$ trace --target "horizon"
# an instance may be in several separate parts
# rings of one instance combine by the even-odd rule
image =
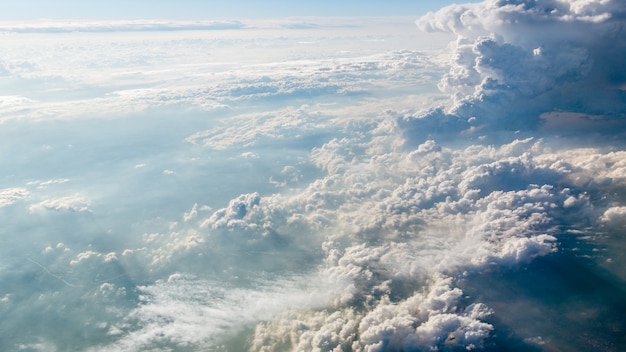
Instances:
[[[340,2],[327,0],[314,2],[298,2],[277,0],[267,1],[239,0],[226,2],[216,1],[203,1],[187,0],[174,2],[168,1],[111,1],[104,3],[97,3],[74,0],[66,0],[53,2],[42,0],[26,0],[18,2],[0,4],[0,21],[11,20],[11,21],[49,19],[69,20],[140,20],[159,19],[182,20],[247,19],[275,19],[306,16],[323,17],[412,16],[417,17],[456,2],[451,0],[437,1],[410,1],[366,2],[353,0]]]

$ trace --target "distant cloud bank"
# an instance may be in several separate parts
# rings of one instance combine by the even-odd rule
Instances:
[[[0,22],[0,32],[29,33],[54,33],[77,32],[130,32],[153,31],[176,31],[240,29],[248,27],[243,23],[235,20],[181,21],[149,20],[117,21],[81,21],[42,20],[38,21],[12,22]]]

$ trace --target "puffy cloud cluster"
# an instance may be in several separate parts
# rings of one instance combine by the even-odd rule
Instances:
[[[440,346],[453,349],[462,346],[469,350],[480,347],[493,328],[490,324],[479,321],[492,313],[487,307],[481,304],[470,305],[463,310],[459,310],[459,301],[463,292],[449,287],[450,280],[438,278],[434,288],[427,294],[417,294],[401,302],[392,302],[386,297],[369,311],[364,313],[348,308],[330,312],[322,311],[292,312],[279,319],[258,325],[250,349],[256,351],[272,351],[288,349],[307,351],[346,351],[429,350]]]
[[[515,267],[558,250],[560,227],[566,223],[573,228],[586,226],[585,220],[591,216],[592,207],[586,194],[564,185],[574,186],[581,169],[575,165],[577,158],[554,152],[540,140],[517,140],[499,147],[473,145],[464,149],[452,149],[429,140],[410,151],[368,155],[366,150],[380,150],[384,140],[371,138],[369,147],[356,145],[354,139],[331,140],[319,150],[324,150],[328,174],[293,194],[244,194],[230,201],[229,205],[207,217],[196,210],[196,216],[184,222],[199,227],[190,232],[178,229],[146,238],[150,245],[125,259],[142,258],[167,268],[167,263],[208,263],[234,275],[245,275],[251,268],[246,262],[268,270],[287,265],[296,271],[317,262],[316,272],[327,281],[317,281],[320,289],[335,292],[324,305],[324,311],[299,309],[293,312],[276,311],[274,318],[257,326],[251,350],[298,349],[316,351],[329,351],[350,348],[356,351],[374,351],[407,349],[480,348],[494,328],[487,320],[492,310],[479,302],[463,300],[463,293],[456,285],[457,279],[495,267]],[[194,237],[195,246],[185,246],[190,235]],[[312,157],[320,160],[320,151],[313,151]],[[211,259],[202,256],[215,256],[219,253],[230,253]]]
[[[448,6],[434,13],[430,13],[417,21],[417,26],[426,31],[444,31],[456,34],[455,52],[450,70],[440,82],[440,88],[455,99],[449,113],[463,120],[474,117],[478,119],[477,123],[517,129],[537,125],[541,112],[566,111],[603,116],[607,118],[623,117],[626,78],[621,58],[626,54],[626,44],[623,25],[626,15],[623,4],[619,0],[609,1],[563,1],[559,0],[545,1],[524,0],[514,1],[487,0],[480,3]]]
[[[445,280],[440,280],[427,295],[417,294],[398,304],[393,305],[383,301],[364,317],[359,325],[360,339],[353,345],[353,350],[369,352],[391,350],[429,350],[443,348],[457,348],[461,347],[470,350],[481,347],[484,339],[488,337],[493,327],[489,324],[479,321],[490,315],[491,311],[482,304],[471,305],[459,312],[459,301],[462,295],[461,290],[450,288]]]
[[[245,226],[245,222],[243,220],[249,212],[259,205],[261,196],[257,193],[249,194],[242,195],[237,198],[230,201],[228,207],[217,211],[209,218],[204,221],[201,225],[203,227],[217,228],[222,227],[232,227]]]

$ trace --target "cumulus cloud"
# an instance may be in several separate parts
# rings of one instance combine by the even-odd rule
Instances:
[[[482,347],[483,341],[493,329],[492,325],[479,321],[491,315],[491,311],[482,304],[471,305],[461,310],[459,303],[462,293],[459,289],[450,288],[448,279],[439,278],[427,294],[417,294],[400,302],[392,302],[387,298],[383,298],[375,307],[363,314],[348,308],[331,312],[313,311],[287,314],[280,319],[257,326],[250,350],[269,351],[284,348],[291,345],[293,349],[307,351],[339,351],[344,350],[363,351],[410,350],[436,350],[440,348],[465,348],[469,350]]]
[[[436,350],[440,348],[456,348],[463,347],[468,350],[481,347],[483,341],[493,329],[492,325],[479,321],[490,315],[490,310],[481,304],[469,306],[460,311],[458,306],[462,293],[459,289],[453,289],[448,286],[448,281],[440,279],[427,295],[417,294],[398,304],[391,304],[384,300],[375,308],[363,318],[359,325],[361,339],[352,346],[357,351],[412,350]]]
[[[537,125],[541,112],[566,111],[603,116],[605,118],[623,118],[625,76],[620,58],[626,54],[626,44],[623,23],[626,13],[620,1],[506,1],[488,0],[480,3],[449,6],[420,18],[416,23],[421,30],[450,32],[457,35],[450,71],[441,79],[440,88],[454,97],[454,103],[447,113],[462,120],[475,116],[480,123],[515,129]]]
[[[105,254],[100,253],[95,251],[85,251],[87,252],[78,253],[74,259],[70,261],[70,265],[77,265],[84,261],[91,260],[95,258],[103,259],[101,260],[106,263],[112,261],[117,260],[117,255],[113,252]]]
[[[248,214],[252,210],[259,205],[260,200],[260,196],[257,192],[252,194],[244,194],[235,199],[231,200],[228,207],[218,210],[209,218],[202,222],[201,227],[210,227],[212,228],[227,227],[231,228],[241,226],[248,226],[243,220]]]
[[[228,206],[197,222],[200,228],[189,233],[176,229],[147,238],[146,242],[161,244],[138,255],[159,264],[196,260],[200,254],[227,252],[236,258],[243,254],[259,267],[272,268],[290,261],[294,253],[318,263],[321,275],[334,283],[335,295],[325,306],[326,312],[299,310],[257,325],[252,350],[271,350],[283,345],[306,350],[345,348],[361,351],[374,351],[387,349],[480,348],[494,328],[486,319],[492,311],[480,302],[465,303],[462,290],[455,286],[457,277],[495,267],[516,267],[557,251],[561,223],[575,227],[592,208],[586,195],[558,186],[573,175],[576,167],[551,150],[543,141],[528,138],[497,147],[473,145],[464,149],[452,149],[430,140],[409,151],[382,155],[355,153],[352,139],[329,141],[325,158],[336,158],[332,167],[327,167],[328,161],[319,164],[329,173],[294,194],[262,196],[257,193],[243,194],[231,200]],[[229,271],[231,260],[222,257],[221,262],[208,261]],[[238,276],[246,266],[239,260]],[[192,236],[194,246],[185,245]],[[376,144],[381,141],[374,138],[369,143]],[[316,150],[311,156],[320,158]],[[358,314],[353,307],[362,307]]]
[[[614,226],[618,226],[622,227],[626,226],[626,207],[622,206],[615,206],[617,207],[612,207],[606,210],[602,216],[600,217],[600,221],[609,225]]]

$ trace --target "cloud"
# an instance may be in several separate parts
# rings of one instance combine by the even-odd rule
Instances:
[[[116,253],[113,252],[105,254],[93,251],[85,251],[87,252],[78,253],[75,259],[71,260],[70,263],[72,265],[77,265],[84,261],[89,260],[93,258],[101,258],[103,262],[107,263],[112,261],[117,260]]]
[[[306,105],[297,109],[289,108],[274,112],[268,112],[261,114],[245,114],[229,119],[227,126],[214,128],[210,130],[198,132],[188,137],[187,141],[194,143],[200,143],[219,150],[235,147],[241,148],[250,147],[260,143],[275,143],[280,140],[289,139],[314,131],[318,132],[325,127],[327,118],[321,114],[309,112],[310,108]],[[231,124],[233,119],[240,121],[240,123]]]
[[[243,219],[260,204],[260,196],[257,192],[252,194],[244,194],[235,199],[231,200],[228,207],[218,210],[209,218],[202,222],[201,227],[217,228],[222,227],[226,227],[230,228],[242,226],[247,226]]]
[[[26,184],[29,186],[37,186],[38,189],[42,189],[50,186],[53,185],[63,184],[69,182],[70,180],[66,178],[62,178],[64,179],[54,179],[43,181],[31,181]]]
[[[482,304],[468,306],[464,310],[458,307],[462,292],[449,286],[449,279],[435,279],[436,282],[428,294],[417,294],[400,302],[392,302],[387,298],[383,298],[376,306],[364,313],[359,313],[352,309],[337,310],[333,312],[323,311],[313,311],[287,314],[281,319],[258,325],[251,346],[251,350],[266,351],[280,349],[291,344],[294,349],[308,351],[337,351],[341,350],[364,351],[409,350],[435,350],[440,348],[463,348],[469,350],[482,347],[482,342],[494,328],[490,324],[479,322],[493,313]]]
[[[270,320],[291,310],[323,307],[339,292],[327,285],[322,286],[318,285],[324,278],[314,276],[306,278],[283,278],[269,281],[259,277],[252,288],[225,287],[222,282],[214,282],[179,273],[171,274],[166,280],[160,280],[152,285],[139,287],[141,304],[128,315],[120,324],[109,327],[109,333],[113,335],[123,334],[117,342],[93,350],[123,351],[182,346],[218,346],[235,342],[219,339],[226,334],[234,334],[258,321]],[[244,344],[239,340],[237,347],[229,346],[231,348],[242,348]]]
[[[456,6],[429,15],[419,22],[424,29],[444,29],[460,36],[450,52],[395,50],[405,37],[328,32],[304,35],[281,31],[276,37],[263,37],[267,32],[231,33],[224,39],[184,32],[130,33],[128,37],[98,33],[103,39],[49,44],[51,56],[71,57],[71,70],[57,59],[28,55],[28,63],[21,66],[19,56],[49,52],[34,44],[7,43],[5,70],[0,72],[21,83],[37,78],[49,83],[51,72],[60,77],[60,93],[50,87],[32,93],[22,86],[6,103],[7,125],[50,126],[36,119],[47,115],[82,119],[159,111],[162,114],[172,113],[177,129],[156,122],[162,115],[145,114],[149,119],[110,119],[96,126],[111,126],[129,133],[120,133],[120,144],[77,144],[69,151],[56,146],[68,142],[64,130],[53,136],[46,134],[33,146],[47,145],[45,176],[25,178],[26,187],[0,190],[0,206],[29,201],[26,208],[8,207],[2,210],[23,215],[8,231],[24,234],[22,242],[37,249],[5,245],[4,253],[19,253],[3,264],[0,306],[20,318],[0,326],[8,335],[18,336],[0,347],[35,346],[25,336],[11,333],[32,325],[32,319],[71,322],[59,327],[79,337],[58,337],[53,324],[27,331],[64,350],[65,345],[84,350],[301,350],[302,351],[478,350],[485,348],[515,348],[510,339],[537,341],[540,332],[501,320],[511,309],[502,303],[524,294],[485,286],[479,279],[491,275],[509,277],[592,250],[582,235],[618,230],[624,224],[623,188],[626,184],[624,152],[619,144],[589,136],[585,147],[579,138],[540,138],[560,129],[573,111],[554,112],[548,101],[578,112],[573,116],[603,124],[619,103],[609,93],[598,115],[588,115],[596,95],[583,96],[584,88],[609,83],[596,73],[612,69],[597,62],[601,44],[590,41],[578,27],[598,36],[600,43],[610,37],[620,9],[611,1],[489,2]],[[99,138],[113,138],[87,122],[50,122],[74,128],[90,142],[95,132]],[[112,154],[94,154],[84,166],[55,162],[72,159],[88,148]],[[33,213],[47,210],[66,212],[62,219],[41,216],[41,224],[28,221]],[[530,29],[532,23],[555,35],[546,39]],[[92,214],[87,221],[68,221],[83,211]],[[299,43],[329,41],[324,50]],[[449,98],[433,92],[435,78]],[[91,213],[91,201],[100,191],[98,210]],[[75,196],[60,196],[51,192],[61,187]],[[25,264],[21,253],[39,253]],[[252,47],[260,56],[240,55]],[[560,287],[567,298],[573,287]],[[563,30],[572,26],[580,37]],[[536,123],[547,125],[536,134]],[[580,97],[580,105],[567,105]]]
[[[341,51],[340,57],[330,57],[321,52],[312,56],[310,51],[300,47],[296,52],[283,54],[286,45],[296,45],[291,42],[300,36],[291,33],[284,44],[272,37],[263,37],[260,31],[247,31],[243,34],[232,34],[222,39],[187,31],[173,34],[155,30],[128,34],[122,44],[118,42],[119,37],[109,32],[100,33],[98,41],[82,39],[77,32],[64,45],[54,42],[44,50],[38,44],[39,37],[46,34],[33,34],[28,41],[21,33],[8,34],[7,51],[0,62],[1,73],[10,78],[13,95],[0,97],[0,110],[3,114],[2,121],[21,119],[35,120],[91,118],[133,116],[148,112],[163,114],[172,111],[189,113],[210,112],[217,116],[250,115],[236,108],[257,101],[276,103],[277,109],[284,108],[284,102],[293,99],[299,100],[298,106],[315,97],[343,97],[345,101],[358,96],[365,96],[381,88],[404,91],[410,86],[419,85],[422,90],[434,90],[431,79],[433,72],[442,70],[442,62],[423,51],[409,50],[392,50],[373,55],[368,53],[355,55],[349,50]],[[272,49],[273,57],[248,55],[254,49]],[[327,49],[335,52],[349,48],[338,46]],[[108,23],[94,23],[97,28],[107,28]],[[318,29],[340,36],[334,29]],[[231,46],[233,39],[242,41],[236,47]],[[71,56],[71,67],[62,57]],[[357,48],[364,44],[358,41],[351,44]],[[377,47],[384,44],[371,43],[367,46]],[[332,39],[328,45],[337,46]]]
[[[416,23],[421,30],[450,32],[457,35],[450,71],[441,80],[439,87],[454,98],[454,104],[447,112],[462,119],[477,117],[479,123],[512,129],[533,127],[538,124],[541,112],[566,111],[586,114],[601,115],[606,119],[623,118],[626,77],[623,72],[623,64],[618,58],[626,55],[626,44],[623,23],[626,13],[619,1],[518,1],[508,2],[489,0],[479,3],[449,6],[420,18]]]
[[[183,213],[183,221],[187,222],[195,218],[198,214],[198,205],[196,202],[190,211]]]
[[[167,111],[208,112],[231,115],[237,107],[256,101],[265,104],[271,101],[279,108],[285,101],[298,100],[298,105],[313,97],[341,97],[343,101],[357,98],[377,89],[373,84],[388,86],[388,90],[405,90],[405,81],[416,81],[432,90],[431,71],[441,69],[440,65],[434,62],[423,53],[412,51],[391,52],[385,55],[350,57],[340,60],[317,58],[313,60],[279,60],[268,63],[258,63],[259,59],[246,59],[243,63],[239,57],[232,57],[228,63],[207,62],[200,45],[207,51],[217,50],[221,55],[239,55],[230,52],[227,43],[205,39],[199,43],[189,39],[181,39],[179,43],[163,43],[159,46],[148,46],[144,43],[135,41],[124,45],[129,52],[122,59],[111,54],[117,50],[115,40],[84,43],[94,55],[87,55],[80,45],[65,47],[56,46],[25,63],[23,57],[33,48],[29,43],[14,44],[6,60],[7,72],[15,89],[24,95],[4,97],[5,104],[0,103],[0,111],[6,111],[3,121],[18,119],[38,120],[45,119],[82,119],[86,117],[125,116],[151,112],[162,114]],[[64,91],[75,91],[79,85],[81,91],[71,99],[58,100]],[[275,116],[274,122],[281,118],[285,128],[294,129],[298,126],[285,120],[286,116]],[[305,117],[309,128],[325,121],[315,121],[319,116]],[[71,57],[70,62],[56,60],[56,54]],[[179,65],[177,59],[189,61],[190,65]],[[259,118],[263,124],[269,117],[264,113]],[[250,117],[251,113],[236,113],[243,118]],[[155,34],[141,33],[143,37],[149,38]],[[250,121],[238,128],[250,127]],[[205,133],[218,132],[217,127]],[[231,129],[225,132],[244,132]],[[280,115],[287,115],[286,111],[276,113]]]
[[[492,310],[480,302],[462,300],[463,292],[456,286],[458,277],[499,267],[516,267],[559,251],[560,226],[582,227],[591,214],[592,207],[586,195],[560,186],[567,179],[576,180],[574,157],[556,153],[542,141],[533,139],[515,140],[499,147],[475,145],[462,149],[454,149],[430,140],[410,150],[386,154],[369,155],[364,151],[380,149],[361,146],[357,154],[355,140],[347,139],[329,141],[322,149],[333,162],[334,167],[326,167],[329,161],[319,162],[329,173],[293,194],[260,195],[256,193],[243,194],[232,199],[227,206],[202,219],[198,214],[197,229],[187,231],[177,228],[148,238],[150,248],[143,252],[155,271],[171,263],[206,263],[238,276],[252,269],[240,259],[243,255],[258,268],[277,268],[287,263],[298,270],[293,255],[303,258],[307,267],[316,262],[321,276],[330,281],[315,284],[327,291],[330,284],[336,292],[324,306],[325,311],[301,309],[273,317],[269,322],[257,324],[252,350],[270,350],[279,346],[327,350],[349,345],[354,350],[457,348],[480,349],[495,327],[486,320]],[[321,161],[319,152],[314,150],[311,156]],[[367,142],[376,145],[381,140],[373,138]],[[229,267],[236,262],[237,270]],[[358,314],[353,307],[361,307]]]
[[[9,188],[0,190],[0,208],[10,205],[18,201],[26,198],[30,194],[27,190],[23,188]]]
[[[0,22],[0,32],[27,33],[62,33],[85,32],[134,32],[157,31],[178,31],[201,30],[224,30],[241,29],[247,26],[240,21],[230,20],[196,21],[166,21],[162,20],[120,21],[69,21],[47,20],[40,20],[29,22]]]
[[[35,212],[43,210],[51,210],[59,212],[61,211],[78,212],[90,212],[91,210],[89,207],[90,203],[87,199],[79,195],[74,195],[60,198],[52,199],[45,200],[30,206],[29,209],[31,212]]]
[[[0,96],[0,111],[7,114],[16,113],[26,110],[36,102],[23,96]],[[4,68],[0,66],[0,75],[4,72],[7,77],[10,73],[9,70]]]
[[[622,206],[609,207],[600,218],[600,221],[608,225],[618,227],[626,227],[626,207]]]
[[[430,292],[426,296],[418,294],[398,304],[392,304],[384,301],[365,316],[359,325],[360,339],[354,345],[356,351],[412,350],[435,350],[441,348],[462,348],[469,350],[482,347],[482,342],[494,328],[489,324],[479,321],[490,315],[491,311],[482,304],[470,306],[459,312],[458,306],[462,293],[459,289],[453,289],[448,286],[448,280],[443,279],[436,283]]]

